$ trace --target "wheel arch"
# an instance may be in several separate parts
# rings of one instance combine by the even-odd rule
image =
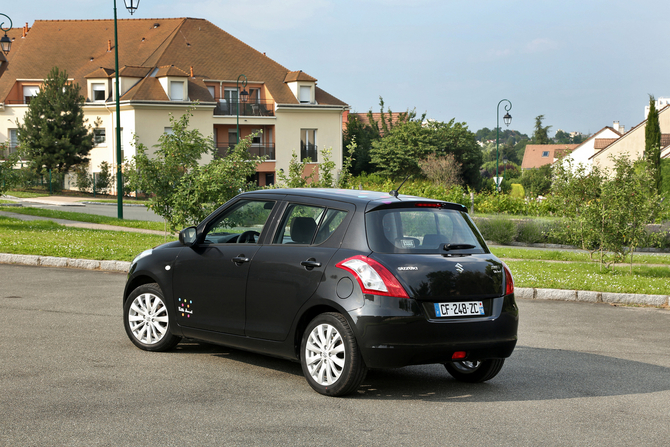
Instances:
[[[159,283],[156,279],[146,274],[142,274],[134,277],[127,282],[126,287],[124,292],[123,301],[125,303],[132,291],[141,286],[146,284],[153,283]]]
[[[351,325],[349,316],[343,310],[331,305],[325,304],[318,304],[306,310],[300,317],[295,327],[294,334],[294,347],[293,347],[296,359],[300,361],[300,347],[303,334],[309,323],[317,316],[324,313],[333,312],[343,315]]]

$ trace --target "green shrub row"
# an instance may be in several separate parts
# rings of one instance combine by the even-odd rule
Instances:
[[[494,242],[501,245],[507,245],[513,242],[528,244],[540,243],[570,245],[579,247],[580,241],[574,236],[574,232],[566,231],[566,221],[562,220],[520,219],[513,219],[501,217],[488,218],[484,217],[474,217],[473,219],[485,240]],[[664,230],[648,231],[641,247],[666,249],[670,249],[670,233]]]

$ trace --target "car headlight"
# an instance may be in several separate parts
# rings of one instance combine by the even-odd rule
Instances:
[[[148,249],[142,252],[134,258],[131,264],[131,265],[136,263],[141,259],[152,254],[153,250],[154,249]]]

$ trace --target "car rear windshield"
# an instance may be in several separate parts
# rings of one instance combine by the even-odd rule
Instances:
[[[366,229],[369,245],[373,251],[381,253],[448,253],[461,254],[488,253],[485,243],[467,213],[456,210],[440,208],[391,208],[367,212],[366,217]]]

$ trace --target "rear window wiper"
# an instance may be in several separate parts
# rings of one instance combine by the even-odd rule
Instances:
[[[475,245],[469,244],[455,244],[445,243],[442,248],[446,251],[454,250],[471,249],[475,248]]]

